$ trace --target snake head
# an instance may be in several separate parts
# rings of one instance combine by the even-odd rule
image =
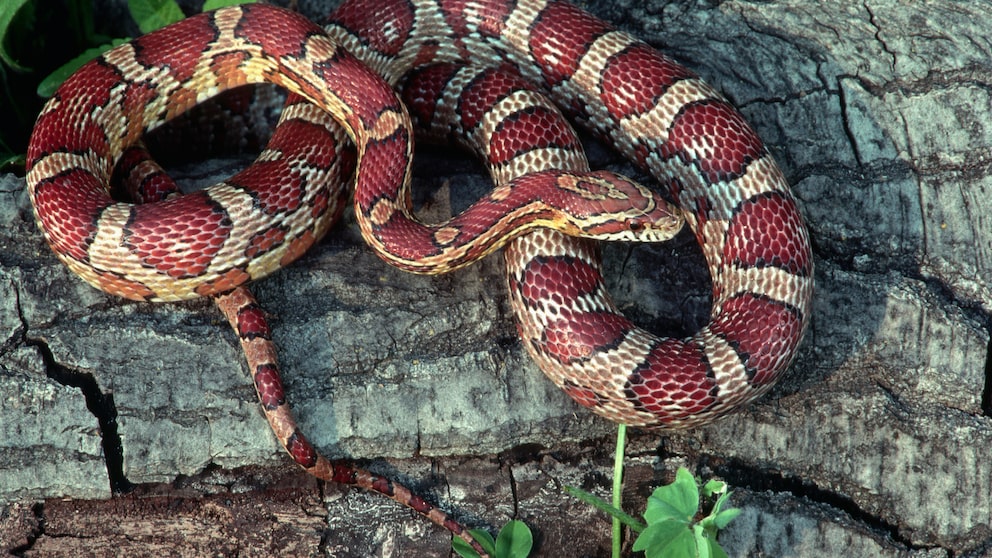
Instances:
[[[685,222],[681,210],[652,190],[629,178],[609,171],[591,171],[586,173],[561,173],[557,178],[557,186],[563,195],[556,209],[562,213],[561,217],[569,225],[562,231],[569,234],[601,240],[619,241],[658,242],[669,240],[680,231]]]

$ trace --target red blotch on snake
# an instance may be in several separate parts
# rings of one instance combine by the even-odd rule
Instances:
[[[225,209],[202,192],[196,192],[157,204],[145,204],[132,207],[131,216],[124,230],[124,243],[144,264],[174,278],[187,278],[199,276],[207,269],[230,236],[233,225]]]

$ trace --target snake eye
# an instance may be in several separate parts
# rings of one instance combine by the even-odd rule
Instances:
[[[636,233],[645,230],[645,225],[640,221],[633,220],[629,220],[627,224],[629,230]]]

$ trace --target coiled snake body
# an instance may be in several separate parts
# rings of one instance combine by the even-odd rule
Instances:
[[[709,85],[652,48],[567,3],[541,0],[498,1],[394,0],[371,3],[354,0],[339,7],[324,31],[294,14],[266,5],[226,8],[189,19],[108,52],[67,80],[39,117],[28,152],[28,185],[37,220],[56,255],[85,280],[110,293],[144,301],[220,295],[289,263],[315,242],[339,214],[344,195],[336,186],[351,169],[324,141],[335,125],[310,102],[327,111],[356,146],[354,210],[365,240],[385,261],[414,272],[437,273],[465,265],[504,245],[511,300],[525,346],[548,376],[579,403],[612,420],[637,426],[675,428],[707,422],[763,394],[778,378],[793,357],[809,319],[813,264],[806,229],[786,181],[759,139],[737,111]],[[262,81],[274,82],[301,96],[283,117],[299,130],[274,139],[255,165],[217,187],[140,206],[113,201],[107,190],[118,159],[142,134],[219,91]],[[603,285],[597,253],[589,241],[536,226],[609,238],[670,237],[685,218],[697,237],[714,281],[711,321],[687,339],[658,338],[635,327],[615,309]],[[412,113],[441,136],[456,130],[489,164],[498,189],[466,214],[428,228],[411,215],[409,193],[412,123],[392,88],[403,84]],[[313,469],[318,458],[292,424],[277,376],[259,372],[273,356],[250,347],[268,336],[249,294],[239,289],[219,301],[242,335],[258,390],[277,435],[298,461]],[[577,139],[540,100],[517,100],[529,86],[542,89],[563,110],[651,174],[680,211],[636,184],[610,174],[587,172]],[[339,481],[351,473],[343,469],[323,475]],[[475,87],[489,80],[507,87]]]

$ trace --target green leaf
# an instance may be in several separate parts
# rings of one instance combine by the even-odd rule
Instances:
[[[703,497],[708,498],[716,494],[725,495],[727,494],[727,483],[716,479],[711,479],[706,482],[702,488],[702,493]]]
[[[17,154],[4,150],[0,150],[0,170],[5,170],[8,166],[15,167],[22,167],[25,163],[25,154]]]
[[[256,2],[256,0],[206,0],[201,10],[205,12],[224,7],[234,5],[247,4]]]
[[[677,472],[675,481],[670,484],[657,488],[649,498],[644,516],[649,524],[669,518],[674,518],[689,522],[695,514],[699,504],[699,495],[696,480],[687,469],[680,467]]]
[[[6,0],[0,3],[0,60],[12,69],[23,73],[30,70],[16,62],[7,50],[6,45],[8,34],[11,30],[17,14],[30,0]]]
[[[495,555],[496,544],[492,536],[486,531],[482,529],[473,529],[468,532],[490,556]],[[463,558],[480,558],[479,553],[467,542],[459,538],[453,538],[452,545],[454,551]]]
[[[663,521],[672,520],[681,522],[688,525],[691,519],[691,515],[687,516],[681,508],[653,495],[648,500],[645,512],[644,517],[648,524],[657,523]]]
[[[496,539],[496,551],[494,555],[497,558],[525,558],[530,554],[533,544],[533,537],[531,531],[523,521],[513,520],[506,524],[501,530]]]
[[[95,58],[114,47],[126,43],[130,39],[116,39],[111,43],[88,49],[65,64],[56,69],[43,80],[38,86],[37,91],[38,95],[44,98],[51,97],[60,85],[73,73],[87,62]]]
[[[715,541],[709,541],[711,552],[712,558],[729,558],[727,554],[721,546]]]
[[[129,11],[137,23],[142,33],[147,33],[181,20],[185,17],[175,0],[128,0]]]
[[[452,548],[455,553],[462,558],[481,558],[481,555],[465,541],[457,537],[452,539]]]
[[[727,554],[717,542],[710,538],[697,536],[696,538],[698,558],[728,558]]]
[[[625,525],[635,532],[640,533],[645,529],[646,525],[634,517],[613,506],[604,500],[592,494],[577,488],[569,486],[563,486],[565,492],[590,505],[618,519]]]
[[[710,539],[706,536],[703,528],[699,525],[695,525],[692,531],[696,553],[695,558],[711,558],[710,553],[710,547],[708,543]]]
[[[717,530],[723,530],[728,524],[740,514],[742,510],[739,508],[729,508],[729,509],[721,511],[712,516],[713,518],[713,523]]]
[[[645,551],[645,558],[694,558],[696,554],[696,545],[693,533],[685,524],[674,520],[665,520],[655,523],[651,523],[636,539],[632,548],[635,551]]]
[[[98,45],[112,42],[113,38],[101,33],[97,33],[95,28],[94,7],[93,2],[76,0],[66,2],[68,8],[66,12],[66,17],[68,21],[77,22],[72,26],[75,27],[74,31],[78,34],[77,41],[80,47]]]
[[[728,502],[731,495],[733,491],[726,491],[718,497],[711,510],[711,515],[718,514],[722,509],[724,505]]]

